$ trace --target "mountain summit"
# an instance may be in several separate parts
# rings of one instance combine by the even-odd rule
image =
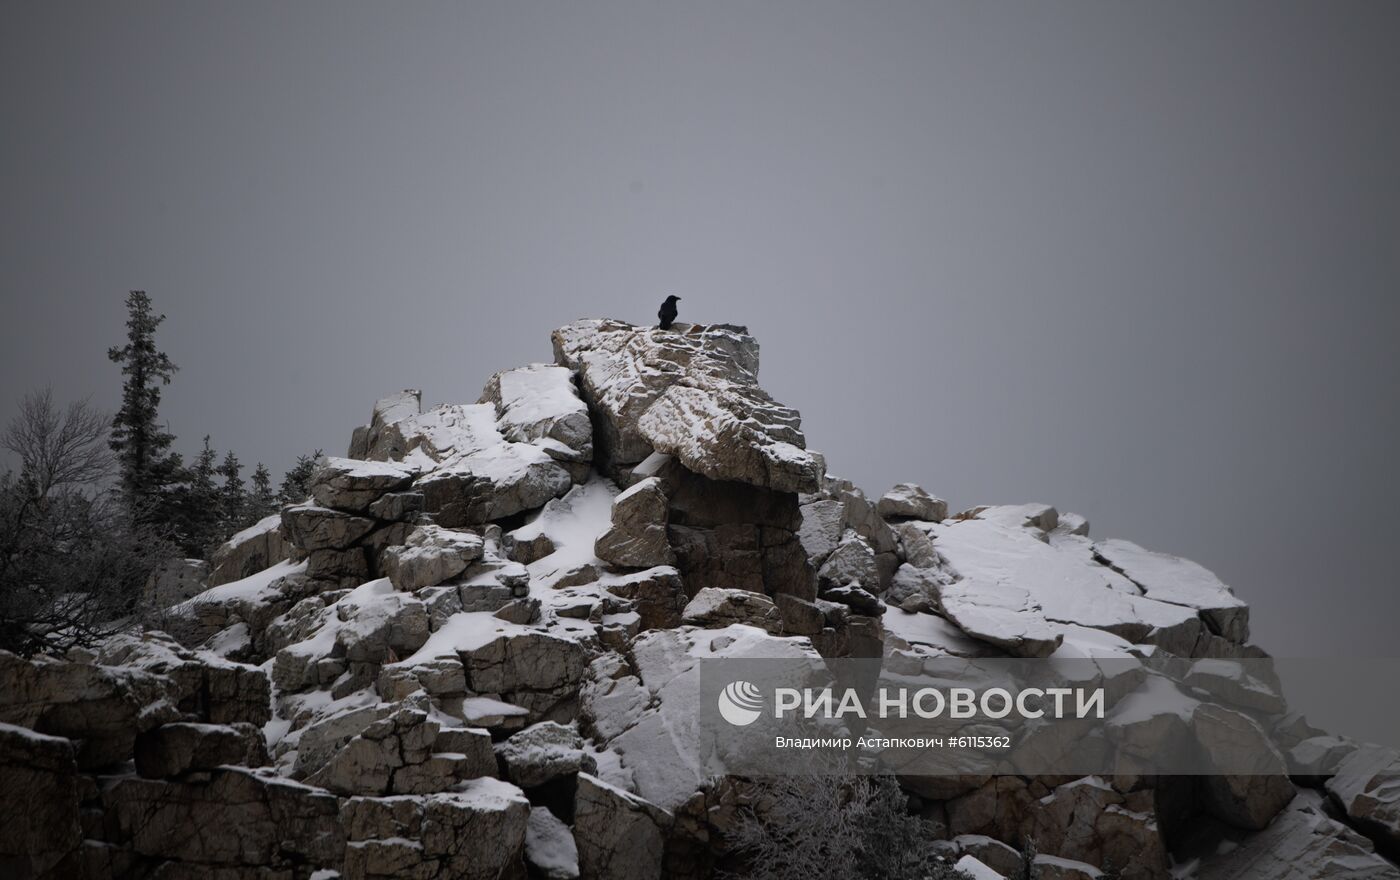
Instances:
[[[917,485],[900,484],[876,500],[830,474],[802,431],[800,415],[760,388],[758,343],[743,326],[676,323],[666,330],[592,318],[553,331],[554,364],[531,364],[492,375],[477,402],[425,406],[417,389],[379,399],[342,456],[323,460],[307,498],[237,535],[217,552],[207,582],[151,583],[159,619],[111,638],[96,652],[26,660],[0,652],[0,774],[43,814],[8,813],[0,835],[0,864],[10,876],[165,877],[702,878],[747,867],[731,844],[738,817],[764,808],[756,780],[714,774],[703,758],[699,664],[714,658],[779,658],[815,664],[861,657],[894,666],[944,661],[1107,659],[1132,667],[1112,687],[1150,691],[1154,700],[1115,710],[1108,729],[1143,755],[1187,742],[1252,769],[1203,777],[1154,775],[1127,761],[1100,775],[1016,772],[899,777],[901,807],[927,824],[926,844],[973,877],[1019,877],[1028,863],[1045,878],[1260,880],[1400,876],[1355,827],[1389,847],[1400,843],[1396,755],[1326,735],[1287,710],[1277,683],[1241,673],[1268,656],[1249,642],[1249,608],[1206,568],[1120,540],[1091,538],[1085,518],[1036,503],[959,511]],[[1235,693],[1244,709],[1201,708],[1210,687]],[[1186,664],[1176,679],[1137,666],[1155,657]]]

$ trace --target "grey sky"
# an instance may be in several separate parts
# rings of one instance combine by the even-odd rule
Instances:
[[[1257,639],[1276,653],[1391,654],[1400,599],[1394,560],[1400,249],[1400,7],[1393,3],[625,3],[5,3],[0,31],[0,406],[7,415],[25,390],[51,383],[58,395],[114,404],[119,379],[104,350],[120,338],[124,291],[145,287],[168,317],[160,339],[181,368],[164,409],[186,452],[208,431],[217,446],[280,469],[314,446],[340,453],[378,395],[417,385],[431,402],[474,400],[491,371],[550,357],[549,330],[579,316],[651,321],[665,292],[681,295],[681,320],[745,322],[762,341],[764,386],[803,413],[810,444],[874,495],[896,480],[917,480],[955,504],[1043,500],[1090,517],[1094,532],[1189,556],[1216,570],[1253,605]]]

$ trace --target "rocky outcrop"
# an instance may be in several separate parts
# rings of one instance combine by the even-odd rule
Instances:
[[[653,451],[676,456],[687,469],[715,480],[741,482],[785,492],[814,491],[824,471],[820,457],[806,450],[797,412],[776,402],[757,385],[758,344],[743,328],[730,325],[688,326],[681,332],[638,327],[617,321],[587,320],[554,331],[555,361],[578,372],[582,394],[596,416],[595,432],[610,467],[638,463]]]
[[[0,722],[71,740],[79,744],[75,756],[79,769],[99,769],[131,759],[136,735],[178,717],[174,688],[167,678],[135,668],[114,668],[42,657],[27,661],[8,652],[0,652]]]
[[[524,729],[496,746],[496,755],[504,778],[524,789],[537,788],[561,777],[571,777],[581,773],[597,773],[595,758],[585,750],[585,742],[577,730],[559,723],[546,721]]]
[[[887,520],[913,519],[934,522],[940,522],[948,516],[948,506],[946,502],[931,495],[918,485],[910,483],[901,483],[895,485],[879,499],[876,506],[877,514]]]
[[[1400,880],[1400,868],[1378,855],[1368,839],[1329,817],[1321,796],[1314,792],[1302,792],[1264,831],[1237,841],[1231,840],[1219,847],[1216,856],[1204,861],[1197,876],[1200,880],[1318,880],[1322,878],[1365,878],[1369,880]]]
[[[586,406],[575,388],[573,371],[564,367],[542,364],[532,364],[525,367],[496,373],[488,382],[479,402],[495,404],[499,430],[507,441],[538,444],[552,458],[570,468],[583,467],[575,476],[580,482],[593,457],[593,426]]]
[[[365,461],[342,458],[326,458],[321,463],[311,480],[311,493],[315,503],[323,507],[358,514],[368,513],[371,505],[385,495],[408,487],[417,475],[417,468],[389,462]]]
[[[232,536],[215,550],[211,557],[211,568],[207,580],[207,587],[213,587],[248,577],[290,557],[292,548],[284,533],[280,514],[272,514]]]
[[[1400,849],[1395,752],[1332,736],[1288,711],[1283,687],[1248,640],[1248,608],[1208,571],[1121,541],[1091,541],[1086,520],[1044,504],[973,508],[958,514],[917,486],[901,483],[877,501],[825,470],[805,444],[796,415],[757,386],[758,346],[742,327],[679,325],[667,332],[610,321],[579,321],[555,333],[556,365],[533,364],[493,375],[478,402],[423,408],[416,390],[381,399],[345,457],[322,461],[307,499],[237,536],[218,552],[209,589],[166,584],[160,632],[138,626],[64,658],[0,656],[0,788],[14,793],[0,815],[0,873],[6,876],[282,878],[708,878],[739,865],[729,834],[760,788],[713,761],[735,757],[704,722],[713,703],[701,685],[713,659],[792,661],[796,685],[818,684],[846,658],[879,658],[899,676],[954,662],[958,681],[976,682],[980,662],[1051,657],[1056,680],[1103,683],[1111,710],[1101,724],[1016,724],[1014,750],[1001,765],[981,762],[960,775],[919,775],[900,765],[898,808],[919,814],[943,856],[982,876],[1020,877],[1028,839],[1042,880],[1164,880],[1195,859],[1197,880],[1400,878],[1386,858]],[[1081,758],[1114,756],[1098,776],[1085,776]],[[979,721],[959,733],[1002,732]]]

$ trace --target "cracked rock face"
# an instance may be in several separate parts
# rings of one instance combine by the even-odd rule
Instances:
[[[420,797],[353,798],[345,802],[340,814],[348,836],[344,862],[344,876],[356,880],[372,880],[405,877],[475,880],[491,880],[522,875],[529,803],[518,788],[498,780],[482,778],[469,781],[451,792]]]
[[[743,590],[726,590],[714,588],[707,588],[700,591],[685,608],[683,615],[684,622],[708,628],[723,628],[736,623],[745,624],[758,627],[774,635],[781,635],[784,629],[783,621],[774,602],[764,595]]]
[[[788,492],[814,491],[825,469],[819,456],[806,450],[797,412],[774,401],[757,384],[758,344],[744,329],[729,325],[687,326],[684,332],[664,331],[612,321],[587,320],[556,330],[553,336],[557,362],[578,372],[583,395],[603,423],[597,427],[611,465],[635,464],[654,451],[676,456],[688,469],[716,480],[732,480]]]
[[[337,864],[343,857],[345,841],[336,798],[328,793],[240,768],[223,767],[210,771],[207,779],[184,782],[123,777],[102,791],[102,806],[115,818],[119,838],[139,854],[187,864],[189,870],[220,868],[290,870],[298,864]]]
[[[611,527],[595,541],[595,552],[598,557],[612,564],[625,568],[647,568],[675,563],[675,556],[667,539],[668,505],[666,496],[658,477],[647,477],[613,498]]]
[[[383,562],[385,572],[397,590],[410,592],[442,583],[464,572],[471,563],[482,556],[484,545],[480,537],[471,533],[447,530],[436,526],[419,526],[412,531],[402,545],[391,547],[384,553]]]
[[[580,876],[602,880],[647,880],[660,877],[664,852],[664,834],[671,821],[670,814],[656,806],[585,773],[578,776],[574,835],[578,852]]]
[[[37,877],[59,875],[65,871],[60,866],[71,857],[82,839],[79,811],[79,779],[74,746],[68,739],[36,733],[26,727],[0,723],[0,785],[8,795],[0,800],[0,870],[12,875]]]
[[[367,513],[371,504],[384,495],[407,487],[418,473],[415,468],[387,462],[360,461],[343,458],[326,458],[313,476],[311,486],[312,498],[323,507],[355,513]]]

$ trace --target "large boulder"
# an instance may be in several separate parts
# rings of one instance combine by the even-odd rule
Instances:
[[[68,739],[36,733],[24,727],[0,723],[0,790],[7,795],[0,799],[0,875],[19,878],[72,875],[72,871],[60,867],[77,848],[82,838],[79,810],[79,779],[74,746]]]
[[[773,600],[764,595],[744,590],[733,589],[705,588],[698,592],[683,611],[683,622],[707,628],[724,628],[734,624],[745,624],[758,627],[774,635],[782,634],[784,627],[782,618]]]
[[[173,696],[176,707],[188,717],[213,724],[247,723],[260,727],[271,719],[271,684],[266,671],[256,666],[227,660],[208,651],[186,648],[161,632],[146,632],[139,635],[128,633],[112,637],[102,644],[96,658],[102,666],[137,669],[165,677],[174,685]]]
[[[1376,746],[1367,746],[1354,752],[1341,762],[1334,775],[1326,784],[1327,791],[1340,805],[1350,819],[1369,836],[1393,848],[1400,848],[1400,753],[1393,749]]]
[[[114,669],[90,664],[39,657],[29,661],[0,650],[0,723],[6,723],[73,740],[77,744],[76,761],[80,769],[95,769],[131,760],[136,735],[178,717],[176,690],[168,678],[135,668]]]
[[[648,477],[638,482],[614,498],[611,511],[611,527],[595,541],[595,555],[607,562],[625,568],[646,568],[675,563],[675,555],[669,545],[667,536],[668,514],[667,498],[658,477]]]
[[[1400,880],[1400,869],[1376,853],[1370,840],[1330,817],[1322,797],[1314,792],[1302,791],[1274,821],[1263,831],[1219,847],[1215,855],[1202,863],[1196,876],[1200,880],[1319,880],[1323,878],[1352,878],[1362,880]]]
[[[878,515],[886,519],[910,519],[936,522],[940,522],[948,516],[948,503],[931,495],[918,485],[910,483],[898,483],[879,499],[876,506]]]
[[[415,484],[425,498],[425,509],[441,525],[452,528],[486,523],[539,507],[551,499],[563,495],[572,485],[571,474],[538,447],[518,443],[496,445],[453,461],[426,475]]]
[[[587,464],[593,458],[593,428],[586,405],[578,395],[573,379],[573,372],[565,367],[537,363],[495,374],[487,383],[479,402],[495,404],[500,432],[508,441],[537,444],[556,461]]]
[[[652,880],[661,876],[666,832],[672,821],[671,813],[586,773],[580,773],[576,792],[574,836],[577,846],[581,880]]]
[[[639,572],[608,578],[606,582],[606,590],[613,595],[630,601],[640,620],[641,630],[679,627],[687,601],[685,587],[677,570],[667,565]]]
[[[824,469],[820,456],[806,450],[797,412],[775,401],[757,385],[758,344],[743,328],[730,325],[688,326],[684,332],[663,331],[612,320],[581,320],[553,332],[556,361],[577,371],[583,396],[595,413],[602,454],[612,467],[639,462],[653,451],[675,455],[688,469],[716,480],[732,480],[788,492],[814,491]]]
[[[585,742],[576,729],[554,722],[546,721],[526,728],[514,734],[494,748],[505,779],[523,788],[534,788],[560,777],[572,776],[581,772],[597,773],[597,766],[594,757],[585,750]]]
[[[150,606],[157,609],[165,609],[188,599],[206,589],[210,571],[209,564],[199,559],[172,558],[160,564],[149,576],[145,585],[143,597]]]
[[[388,548],[383,554],[381,565],[396,589],[409,592],[442,583],[464,572],[471,563],[482,556],[484,544],[480,536],[469,532],[453,531],[430,525],[416,527],[409,535],[404,544]]]
[[[339,818],[338,799],[324,791],[248,769],[220,767],[186,781],[156,780],[133,777],[116,777],[101,790],[102,804],[122,844],[142,856],[185,865],[186,874],[224,870],[226,876],[257,876],[259,870],[266,872],[338,868],[344,855],[345,837]]]
[[[212,587],[239,580],[266,569],[290,557],[293,549],[284,532],[280,513],[274,513],[232,536],[212,553],[206,585]]]
[[[355,513],[367,513],[372,504],[386,494],[405,488],[411,483],[417,474],[416,468],[390,462],[368,461],[332,457],[324,459],[312,478],[311,493],[315,502],[323,507]]]
[[[1200,784],[1205,808],[1219,819],[1233,826],[1250,830],[1263,829],[1294,798],[1295,790],[1287,775],[1286,764],[1257,723],[1247,716],[1216,705],[1203,704],[1197,707],[1192,717],[1192,729],[1204,760],[1218,771],[1201,777]]]
[[[472,639],[458,645],[470,690],[478,693],[502,695],[508,702],[529,710],[531,721],[548,720],[566,721],[574,715],[579,688],[587,661],[587,652],[578,642],[562,636],[501,621],[498,630],[474,634]]]
[[[492,778],[472,779],[451,792],[415,797],[357,797],[346,800],[340,814],[348,835],[342,876],[347,880],[384,880],[403,877],[469,880],[494,880],[524,876],[523,856],[530,805],[519,788]]]
[[[1153,643],[1189,657],[1195,653],[1205,611],[1193,605],[1153,597],[1093,554],[1085,537],[1056,531],[1060,515],[1049,505],[1029,504],[978,509],[938,523],[926,525],[945,564],[941,569],[956,578],[955,583],[938,587],[937,599],[942,612],[965,631],[1022,656],[1041,656],[1054,646],[1057,624],[1073,624],[1106,631],[1133,643]]]
[[[304,551],[329,550],[345,550],[375,529],[375,520],[320,506],[309,502],[284,508],[281,514],[282,526],[292,544]]]
[[[1092,548],[1096,556],[1138,586],[1146,597],[1165,603],[1196,609],[1214,633],[1232,642],[1243,643],[1249,638],[1249,610],[1247,605],[1210,571],[1192,561],[1147,550],[1129,541],[1113,539],[1095,543]]]
[[[182,722],[163,725],[138,736],[135,742],[135,767],[140,776],[153,779],[177,777],[189,772],[212,770],[222,765],[264,766],[268,759],[261,730],[250,724],[221,725]]]

